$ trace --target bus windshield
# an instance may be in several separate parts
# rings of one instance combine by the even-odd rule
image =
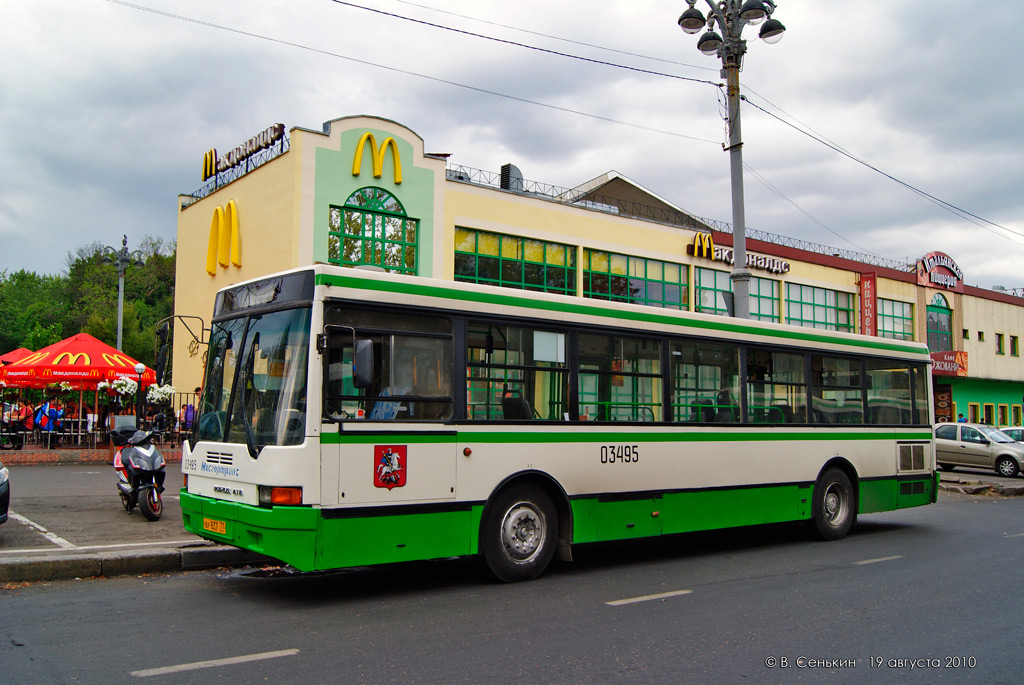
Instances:
[[[202,391],[196,439],[246,444],[253,457],[266,445],[299,445],[305,438],[307,373],[310,323],[310,308],[301,308],[239,317],[213,323],[208,352],[206,379]]]

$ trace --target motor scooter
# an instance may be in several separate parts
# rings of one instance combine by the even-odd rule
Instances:
[[[165,460],[153,442],[154,437],[160,435],[158,430],[142,431],[129,426],[111,431],[109,435],[115,447],[114,465],[117,475],[117,487],[123,506],[130,513],[137,504],[144,517],[150,521],[157,521],[162,516],[162,501],[161,494],[164,490],[163,484],[165,477]]]

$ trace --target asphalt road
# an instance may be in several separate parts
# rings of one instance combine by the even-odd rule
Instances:
[[[808,542],[796,525],[770,526],[577,548],[574,563],[558,563],[537,581],[512,585],[487,584],[470,561],[424,562],[301,577],[261,577],[252,571],[198,572],[28,584],[0,591],[0,680],[7,682],[229,682],[466,683],[892,682],[1017,682],[1024,668],[1020,634],[1021,594],[1017,586],[1024,557],[1024,497],[977,497],[942,492],[938,505],[866,516],[846,539],[830,543]]]

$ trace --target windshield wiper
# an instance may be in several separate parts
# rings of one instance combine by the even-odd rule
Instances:
[[[248,394],[253,385],[255,360],[254,356],[259,342],[260,334],[255,332],[247,353],[247,362],[243,382],[241,404],[242,421],[245,435],[247,448],[251,457],[256,459],[263,446],[257,444],[255,433],[248,415],[247,408]]]

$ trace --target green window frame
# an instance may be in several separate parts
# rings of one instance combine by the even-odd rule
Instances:
[[[937,293],[927,307],[926,329],[927,333],[927,346],[931,352],[953,350],[952,341],[952,311],[949,307],[946,299],[942,294]],[[983,333],[979,332],[977,341],[984,342]]]
[[[413,275],[417,273],[417,254],[418,220],[408,217],[404,208],[397,198],[383,189],[372,187],[364,187],[351,194],[342,206],[330,206],[328,226],[328,263],[350,267],[367,265],[378,266],[389,272]]]
[[[855,332],[854,321],[854,296],[850,293],[823,288],[792,283],[788,283],[786,289],[787,323],[820,329],[850,332]]]
[[[695,279],[695,311],[705,313],[728,316],[725,293],[732,294],[732,284],[729,272],[697,267]],[[776,323],[780,321],[779,308],[779,281],[757,277],[752,277],[749,282],[749,306],[751,319]]]
[[[996,333],[996,348],[995,353],[998,355],[1005,355],[1004,334],[1000,333]]]
[[[913,304],[905,302],[878,298],[878,337],[910,341],[914,340],[914,329]]]
[[[1019,357],[1019,340],[1018,336],[1010,335],[1010,355],[1014,357]]]
[[[583,296],[589,298],[633,303],[656,307],[681,310],[688,310],[688,271],[687,266],[668,262],[588,249],[583,250]]]
[[[455,244],[455,281],[484,284],[518,289],[572,295],[576,295],[576,248],[570,245],[543,241],[460,227],[456,227]]]

